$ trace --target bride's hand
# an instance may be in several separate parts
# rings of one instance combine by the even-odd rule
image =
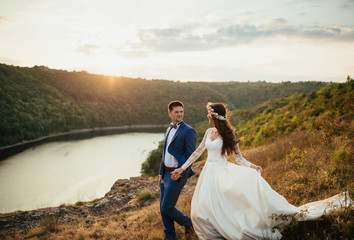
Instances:
[[[183,172],[184,170],[181,168],[177,168],[179,169],[175,169],[172,173],[171,171],[171,179],[173,180],[177,180]]]
[[[259,165],[252,164],[251,167],[258,171],[260,174],[262,171],[262,167],[258,166]]]

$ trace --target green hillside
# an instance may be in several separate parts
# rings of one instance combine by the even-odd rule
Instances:
[[[169,122],[166,107],[169,101],[179,99],[185,103],[185,120],[189,123],[196,123],[205,120],[204,106],[207,101],[218,101],[227,102],[232,110],[248,108],[269,100],[291,95],[295,93],[314,90],[326,85],[326,83],[318,82],[278,83],[254,82],[236,82],[210,83],[188,82],[184,83],[162,80],[153,80],[137,79],[89,74],[85,72],[72,72],[50,69],[43,66],[36,66],[31,68],[10,66],[0,63],[0,147],[48,135],[77,129],[138,124],[164,124]]]
[[[294,132],[309,131],[318,131],[323,137],[326,142],[335,136],[345,136],[348,138],[353,138],[354,102],[354,81],[349,79],[346,83],[338,84],[331,84],[316,91],[295,94],[289,97],[285,97],[277,100],[272,100],[244,110],[235,110],[231,112],[230,122],[237,129],[238,135],[244,139],[241,145],[241,149],[244,149],[257,146],[274,141],[279,137],[290,134]],[[152,176],[157,174],[162,155],[162,141],[159,148],[151,152],[150,157],[142,164],[142,172],[143,176]],[[199,143],[202,139],[205,131],[210,125],[205,121],[195,125],[198,137],[197,142]],[[204,107],[204,116],[207,112]],[[204,159],[205,154],[199,158]]]
[[[354,100],[354,81],[352,80],[342,84],[334,85],[330,85],[317,91],[313,91],[309,93],[297,94],[293,96],[274,101],[270,101],[253,108],[248,111],[244,110],[234,112],[231,122],[238,130],[239,135],[245,137],[244,146],[257,146],[261,144],[265,141],[274,140],[279,136],[286,135],[294,131],[309,130],[319,130],[328,137],[335,135],[346,135],[352,137],[354,132],[353,131],[354,110],[353,106]]]

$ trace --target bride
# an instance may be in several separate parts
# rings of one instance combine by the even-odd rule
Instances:
[[[292,216],[297,214],[300,218],[305,216],[301,212],[305,209],[309,210],[307,218],[302,220],[314,219],[320,217],[326,209],[328,200],[321,201],[296,207],[288,203],[286,199],[271,188],[261,175],[262,168],[244,159],[239,149],[239,140],[235,131],[230,124],[227,118],[227,111],[226,106],[220,103],[207,103],[209,123],[214,124],[214,128],[207,129],[202,141],[196,150],[182,166],[172,172],[172,179],[177,180],[180,175],[208,148],[208,158],[199,177],[191,203],[191,214],[194,230],[200,239],[281,239],[281,234],[275,227],[285,223],[271,219],[273,214]],[[228,162],[226,156],[233,155],[238,165]],[[335,197],[329,201],[341,204],[343,199]]]

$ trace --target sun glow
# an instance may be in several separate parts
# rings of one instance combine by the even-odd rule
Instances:
[[[107,75],[114,75],[118,76],[123,69],[128,65],[126,61],[123,58],[112,53],[102,52],[98,52],[98,53],[92,56],[87,57],[85,62],[81,64],[80,63],[80,68],[87,69],[91,69],[93,68],[96,74],[97,73]]]
[[[249,2],[223,1],[219,4],[202,1],[194,2],[187,10],[182,3],[169,3],[159,0],[154,4],[140,1],[105,1],[105,3],[83,0],[75,1],[63,0],[43,1],[45,0],[32,1],[12,0],[0,5],[0,62],[25,66],[43,65],[53,68],[79,71],[83,70],[92,73],[133,77],[154,78],[185,81],[255,81],[259,80],[276,81],[324,80],[339,81],[347,75],[353,75],[351,59],[354,50],[353,41],[352,11],[354,3],[347,3],[349,7],[344,9],[337,1],[329,1],[314,9],[313,3],[304,1],[288,6],[274,0],[269,2],[269,11],[264,11],[264,5]]]

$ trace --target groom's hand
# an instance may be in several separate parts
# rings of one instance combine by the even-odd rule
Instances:
[[[171,178],[172,180],[176,180],[181,177],[182,172],[183,174],[183,169],[181,168],[179,168],[177,169],[172,172],[171,173]]]
[[[158,180],[159,185],[158,183],[160,189],[162,178],[162,176],[159,176],[159,182]]]
[[[182,176],[179,174],[174,174],[172,175],[171,173],[171,179],[173,180],[177,180]]]

